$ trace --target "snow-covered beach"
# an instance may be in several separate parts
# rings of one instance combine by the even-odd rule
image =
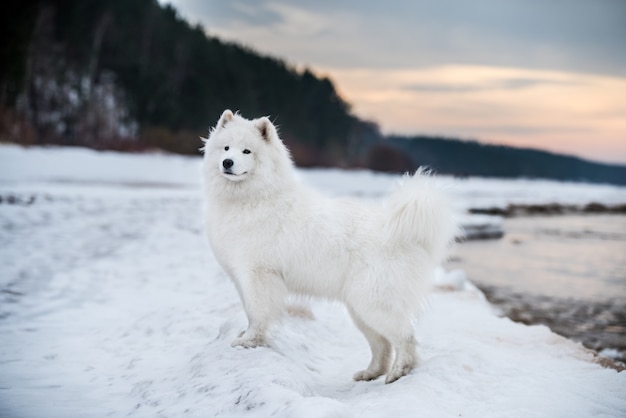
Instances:
[[[389,386],[381,382],[353,382],[350,375],[368,360],[368,346],[341,306],[320,301],[311,303],[315,318],[288,317],[274,330],[270,347],[252,350],[232,349],[229,342],[247,323],[235,289],[210,254],[201,221],[200,158],[158,154],[132,155],[73,148],[24,148],[4,145],[0,147],[0,257],[0,417],[205,416],[427,416],[524,417],[591,416],[622,417],[626,415],[626,374],[600,366],[591,352],[541,326],[525,326],[500,317],[461,271],[442,272],[431,299],[430,308],[416,327],[423,363],[410,375]],[[503,206],[513,203],[556,203],[581,205],[596,202],[612,205],[626,203],[626,188],[610,186],[524,180],[514,181],[472,179],[450,180],[460,208]],[[302,170],[302,178],[329,194],[373,198],[386,195],[398,177],[361,171]],[[467,217],[467,223],[497,226],[499,217]]]

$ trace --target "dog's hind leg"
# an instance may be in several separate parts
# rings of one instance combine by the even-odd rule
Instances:
[[[390,343],[387,339],[365,323],[352,308],[347,307],[354,322],[365,336],[371,348],[372,356],[370,363],[366,370],[360,371],[354,374],[353,379],[357,381],[367,381],[376,379],[387,372],[391,363],[392,351],[392,347]]]
[[[418,358],[416,348],[417,343],[415,337],[410,314],[401,309],[391,308],[390,310],[381,308],[373,308],[374,304],[364,304],[361,310],[356,311],[356,315],[370,328],[375,335],[380,335],[395,352],[395,357],[390,369],[388,369],[385,383],[392,383],[408,373],[418,365]],[[385,349],[390,352],[390,348]]]
[[[284,304],[287,291],[281,276],[275,273],[255,271],[249,280],[239,280],[237,285],[246,313],[248,320],[248,328],[232,341],[231,346],[241,346],[245,348],[253,348],[262,345],[266,345],[266,335],[271,322],[280,316],[284,310]]]

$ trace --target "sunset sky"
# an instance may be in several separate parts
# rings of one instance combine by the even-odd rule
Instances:
[[[357,116],[377,121],[384,133],[431,134],[546,149],[600,161],[626,164],[626,0],[470,0],[466,1],[376,0],[290,0],[170,0],[181,15],[192,23],[201,23],[208,34],[249,46],[261,53],[278,57],[299,68],[308,67],[318,74],[328,76]]]

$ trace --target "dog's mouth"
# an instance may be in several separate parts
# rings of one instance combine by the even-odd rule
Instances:
[[[235,173],[232,170],[228,169],[223,169],[221,173],[227,177],[234,177],[234,178],[243,176],[247,174],[247,171],[239,174]]]

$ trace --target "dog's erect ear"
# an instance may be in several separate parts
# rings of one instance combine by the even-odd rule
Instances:
[[[228,109],[226,109],[222,114],[220,118],[216,127],[216,129],[219,129],[225,127],[227,123],[231,121],[234,117],[234,115],[232,111]]]
[[[275,127],[267,117],[262,117],[257,120],[255,124],[260,133],[262,137],[265,141],[269,142],[277,135]]]

